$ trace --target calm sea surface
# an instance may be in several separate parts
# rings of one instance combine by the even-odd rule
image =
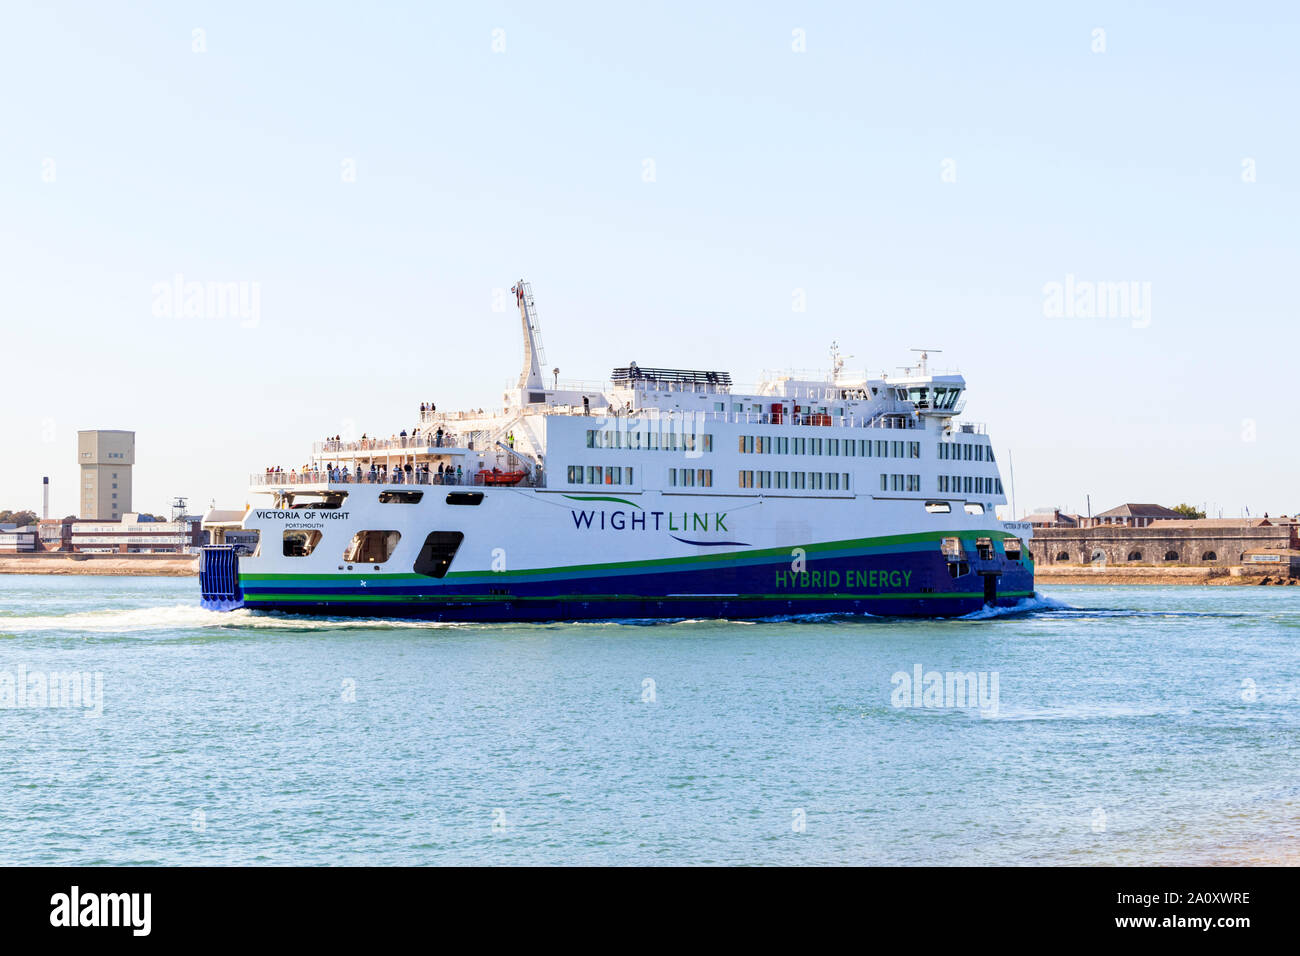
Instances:
[[[1049,588],[1035,610],[984,619],[916,622],[881,618],[509,626],[467,626],[213,613],[197,608],[196,579],[0,576],[0,864],[861,863],[879,864],[1190,863],[1273,857],[1300,842],[1297,801],[1300,785],[1300,588]],[[939,694],[934,706],[897,707],[918,664],[922,671],[984,674],[987,708]],[[53,673],[97,674],[64,706],[19,706],[19,682],[43,689]]]

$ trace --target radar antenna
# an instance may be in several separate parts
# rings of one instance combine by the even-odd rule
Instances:
[[[920,353],[919,365],[918,367],[921,375],[928,375],[928,361],[929,353],[933,352],[937,354],[943,351],[939,349],[912,348],[911,351]]]

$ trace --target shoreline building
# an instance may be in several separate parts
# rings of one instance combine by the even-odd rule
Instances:
[[[39,523],[39,550],[49,552],[138,554],[143,553],[194,553],[206,543],[207,533],[201,529],[201,517],[188,515],[169,521],[159,521],[130,511],[117,520],[73,519],[69,518],[46,520]]]
[[[1289,566],[1289,560],[1279,558],[1251,559],[1250,555],[1261,552],[1286,554],[1300,548],[1300,522],[1291,517],[1219,519],[1210,518],[1158,517],[1154,512],[1160,505],[1122,505],[1077,526],[1037,524],[1029,545],[1035,563],[1044,566],[1200,566],[1229,567],[1268,561]]]
[[[132,510],[132,467],[135,461],[135,432],[119,430],[79,430],[78,435],[78,461],[80,468],[79,504],[78,513],[81,519],[100,520],[118,520]]]
[[[30,553],[37,550],[37,528],[33,525],[22,526],[12,523],[0,524],[0,554]]]

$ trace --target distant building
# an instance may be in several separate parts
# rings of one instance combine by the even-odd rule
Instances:
[[[135,459],[135,432],[115,430],[84,430],[78,432],[78,463],[80,467],[79,514],[82,519],[117,520],[132,510],[132,469]]]
[[[1071,528],[1078,527],[1080,523],[1080,516],[1076,514],[1065,513],[1057,509],[1053,509],[1031,513],[1020,520],[1030,524],[1036,529],[1043,528]]]
[[[1082,526],[1089,527],[1121,526],[1126,527],[1146,527],[1161,519],[1181,519],[1185,516],[1172,509],[1156,504],[1125,503],[1095,516],[1083,519]]]
[[[1036,527],[1029,546],[1035,562],[1044,565],[1190,565],[1227,567],[1246,564],[1247,554],[1300,549],[1300,525],[1289,519],[1153,519],[1142,525],[1115,523],[1072,528],[1058,527]],[[1119,518],[1146,519],[1147,515],[1120,515]]]
[[[78,519],[65,518],[63,519],[43,519],[38,524],[38,549],[42,551],[71,551],[71,530],[73,523]]]
[[[37,531],[36,526],[20,526],[10,523],[0,524],[0,553],[18,553],[33,552],[37,550]]]
[[[188,516],[176,521],[153,521],[134,513],[128,513],[119,521],[76,520],[71,522],[67,537],[68,549],[79,553],[184,553],[194,551],[205,543],[206,534],[201,528],[201,519],[197,516]]]

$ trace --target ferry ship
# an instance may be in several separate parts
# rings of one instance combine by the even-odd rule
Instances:
[[[851,376],[834,346],[829,373],[765,373],[761,385],[742,390],[726,371],[620,365],[603,384],[564,383],[546,367],[533,291],[522,280],[513,287],[523,334],[523,369],[498,410],[446,410],[427,404],[394,437],[320,441],[302,470],[269,469],[253,475],[244,511],[210,511],[203,522],[212,542],[199,556],[203,607],[337,615],[398,616],[462,622],[728,617],[747,618],[849,613],[897,616],[959,616],[990,606],[1009,607],[1034,594],[1028,524],[998,520],[995,508],[1006,503],[1001,475],[985,427],[959,419],[967,399],[963,376],[930,371],[927,352],[898,375]],[[252,554],[228,541],[251,531],[258,537]]]

